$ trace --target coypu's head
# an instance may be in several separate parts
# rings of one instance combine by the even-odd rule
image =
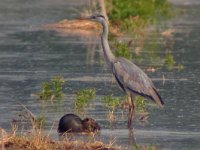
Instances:
[[[88,132],[98,132],[100,130],[100,126],[99,125],[94,119],[90,118],[85,118],[83,121],[83,126],[87,133]]]

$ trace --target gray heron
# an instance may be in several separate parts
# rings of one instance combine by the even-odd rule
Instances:
[[[103,28],[103,31],[101,35],[101,42],[104,55],[105,58],[109,67],[111,67],[112,72],[117,82],[121,88],[128,96],[129,109],[128,120],[128,128],[132,130],[132,119],[134,118],[135,114],[135,109],[134,102],[132,96],[134,94],[142,96],[152,100],[153,101],[162,108],[164,104],[163,100],[162,99],[150,78],[137,66],[132,62],[124,58],[120,57],[115,57],[112,52],[109,45],[108,40],[108,32],[109,34],[108,24],[104,16],[99,14],[91,16],[79,18],[93,21],[97,22],[101,24]]]

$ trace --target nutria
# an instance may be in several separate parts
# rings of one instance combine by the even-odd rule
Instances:
[[[98,132],[100,130],[100,126],[98,124],[94,119],[90,118],[86,118],[82,120],[80,117],[74,114],[67,114],[65,115],[60,119],[58,127],[58,131],[59,133],[72,132]]]

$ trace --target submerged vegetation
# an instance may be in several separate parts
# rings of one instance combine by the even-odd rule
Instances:
[[[63,86],[65,82],[64,77],[60,76],[54,76],[56,77],[52,77],[54,78],[50,80],[52,81],[42,83],[42,91],[39,93],[38,94],[41,100],[55,100],[53,99],[59,100],[63,98],[64,96],[63,90]]]
[[[75,102],[75,109],[79,110],[83,110],[86,106],[88,106],[90,101],[96,97],[96,90],[93,88],[85,88],[87,89],[83,89],[77,92]]]

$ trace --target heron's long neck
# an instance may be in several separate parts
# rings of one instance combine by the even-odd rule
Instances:
[[[106,22],[103,22],[102,24],[103,28],[103,32],[101,38],[102,46],[104,54],[105,57],[108,64],[109,64],[110,66],[111,62],[113,62],[115,57],[110,49],[110,47],[108,41],[108,31],[109,33],[108,28],[108,26]]]

